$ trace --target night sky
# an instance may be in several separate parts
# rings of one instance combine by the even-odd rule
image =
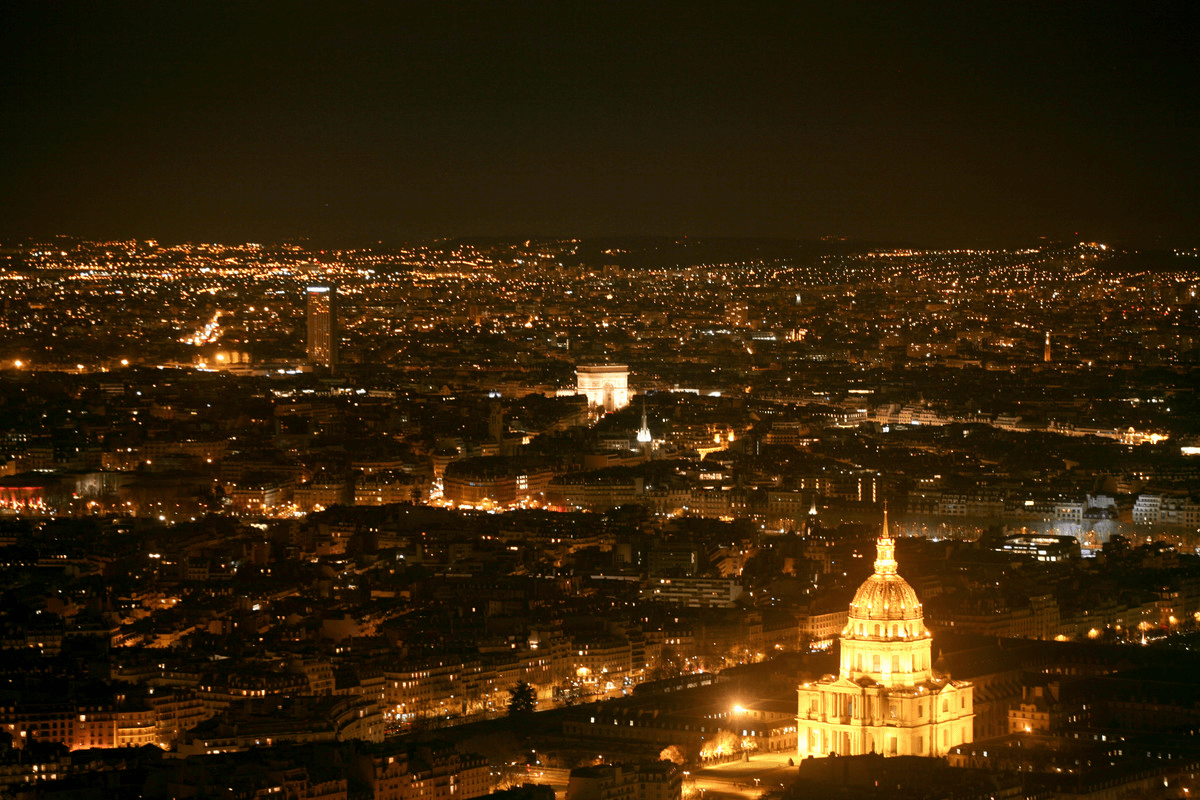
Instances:
[[[343,242],[485,235],[595,236],[613,234],[806,237],[833,235],[939,245],[1031,245],[1040,236],[1168,247],[1200,244],[1200,49],[1193,3],[642,3],[266,2],[7,2],[0,7],[0,234],[269,241],[298,236]]]

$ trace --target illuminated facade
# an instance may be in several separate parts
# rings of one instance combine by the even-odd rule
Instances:
[[[643,394],[641,425],[637,433],[636,439],[639,448],[645,457],[650,458],[653,452],[653,437],[648,425],[645,403],[645,398]]]
[[[307,360],[312,365],[332,369],[336,367],[337,357],[336,287],[331,285],[307,286]]]
[[[890,536],[885,508],[883,528],[878,540],[874,574],[861,585],[849,607],[848,621],[842,632],[839,674],[799,687],[798,750],[799,757],[864,754],[941,756],[952,747],[973,740],[973,688],[970,683],[950,680],[932,670],[930,632],[924,627],[922,607],[912,587],[898,575],[894,541]]]
[[[587,395],[589,407],[606,413],[616,411],[629,405],[628,380],[628,366],[621,364],[604,364],[602,365],[580,365],[576,367],[577,379],[577,394]]]

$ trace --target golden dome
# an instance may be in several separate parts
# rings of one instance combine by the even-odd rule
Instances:
[[[922,607],[915,592],[905,580],[897,575],[883,575],[875,574],[862,584],[857,591],[849,607],[849,620],[854,621],[872,622],[893,621],[914,621],[923,619]]]
[[[897,622],[918,622],[917,626],[905,626],[895,632],[906,638],[926,633],[923,624],[923,610],[915,591],[897,572],[897,563],[894,556],[895,542],[890,536],[887,520],[887,511],[885,505],[883,526],[877,545],[877,557],[875,561],[875,572],[858,589],[849,607],[849,619],[846,631],[852,635],[861,630],[863,635],[882,635],[890,639],[894,629],[863,625],[858,623]]]

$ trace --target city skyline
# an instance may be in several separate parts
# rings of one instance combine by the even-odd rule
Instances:
[[[999,797],[1188,800],[1200,787],[1200,364],[1200,56],[1190,4],[1008,3],[482,2],[11,1],[0,6],[0,799],[157,797],[394,800],[994,800]]]
[[[1200,268],[1195,249],[1143,254],[1092,240],[1007,249],[859,247],[849,242],[676,239],[459,240],[324,251],[303,243],[185,243],[57,238],[7,244],[0,257],[0,642],[0,758],[5,780],[45,794],[120,783],[123,795],[163,796],[163,788],[295,791],[335,799],[449,800],[515,792],[520,799],[693,800],[710,792],[745,800],[800,800],[833,794],[851,771],[893,798],[897,782],[959,798],[1096,788],[1181,800],[1199,789],[1192,764],[1200,606]]]

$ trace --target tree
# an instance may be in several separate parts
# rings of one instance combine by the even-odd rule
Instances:
[[[687,759],[681,748],[678,745],[672,744],[662,750],[659,755],[659,759],[669,761],[681,766],[685,764]]]
[[[537,699],[533,688],[524,681],[519,681],[510,692],[510,700],[508,706],[509,715],[518,715],[532,713],[536,710]]]
[[[711,759],[725,757],[741,751],[743,747],[742,738],[732,731],[722,728],[712,737],[703,744],[700,755],[702,759]]]

